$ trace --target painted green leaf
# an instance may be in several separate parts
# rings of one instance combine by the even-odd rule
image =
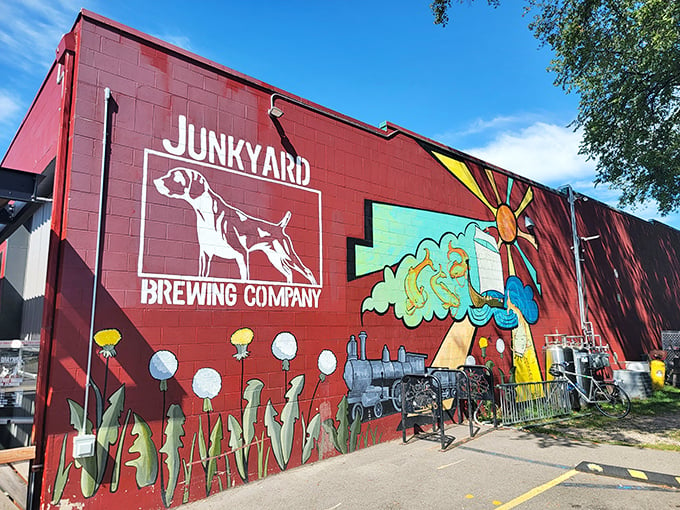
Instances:
[[[96,456],[74,460],[75,467],[81,470],[81,491],[84,497],[88,498],[94,495],[97,489],[96,478],[96,471],[97,467]],[[70,412],[70,422],[74,429],[80,433],[83,422],[84,412],[82,406],[71,399],[67,399]],[[86,419],[85,434],[92,434],[92,421]]]
[[[218,414],[218,418],[210,435],[210,445],[208,451],[209,460],[208,461],[208,467],[206,475],[206,497],[210,494],[213,479],[217,470],[217,458],[221,455],[222,451],[223,428],[222,424],[221,415]]]
[[[257,420],[257,411],[260,405],[260,397],[264,384],[261,380],[253,379],[248,381],[243,397],[248,402],[245,408],[243,417],[244,439],[245,444],[250,444],[254,437],[255,432],[254,425]]]
[[[207,449],[203,432],[202,426],[201,415],[199,415],[199,427],[198,436],[199,454],[204,471],[207,471]]]
[[[184,425],[186,418],[180,406],[176,404],[172,404],[167,411],[167,416],[168,420],[165,429],[165,442],[160,449],[159,452],[166,455],[165,461],[168,471],[168,483],[167,487],[161,487],[161,497],[164,505],[167,507],[171,506],[178,480],[181,464],[179,453],[179,449],[183,447],[183,443],[181,439],[185,434]]]
[[[118,441],[118,430],[120,426],[119,421],[123,411],[125,396],[125,386],[123,383],[119,389],[114,392],[108,400],[109,404],[102,415],[101,425],[97,431],[96,436],[96,449],[97,469],[96,486],[100,485],[106,469],[106,465],[109,457],[109,447]]]
[[[271,447],[275,458],[281,470],[285,470],[285,464],[283,456],[281,441],[281,424],[275,419],[278,413],[277,412],[272,404],[270,399],[267,403],[265,410],[265,416],[264,421],[268,436],[271,442]]]
[[[290,388],[285,395],[287,402],[284,407],[281,416],[282,427],[281,432],[281,445],[284,463],[287,467],[291,455],[294,437],[294,430],[295,422],[299,417],[299,405],[298,398],[304,386],[305,376],[302,374],[297,376],[290,381]]]
[[[68,434],[64,434],[58,467],[53,488],[53,496],[51,501],[53,505],[58,505],[60,501],[68,479],[70,469],[74,462],[69,462],[68,466],[64,467],[65,463],[66,449],[68,441]]]
[[[305,426],[304,421],[304,416],[302,417],[303,425],[303,430],[305,434],[303,441],[302,464],[306,463],[310,458],[314,445],[319,439],[321,425],[320,414],[317,413],[311,420],[308,426]]]
[[[111,482],[110,488],[110,492],[115,493],[118,488],[120,479],[121,463],[124,441],[125,432],[127,429],[131,412],[132,411],[128,409],[123,427],[120,434],[120,438],[118,442],[114,463]]]
[[[338,410],[336,414],[336,418],[339,423],[338,428],[338,442],[343,450],[342,453],[347,453],[347,446],[349,438],[349,432],[348,405],[346,397],[344,395],[338,406]]]
[[[244,393],[243,398],[248,402],[243,413],[243,439],[244,443],[243,454],[243,459],[247,471],[250,446],[255,435],[255,424],[257,420],[257,414],[260,404],[260,395],[265,383],[256,379],[250,379],[247,383]]]
[[[184,483],[183,504],[188,503],[190,495],[190,486],[193,464],[194,451],[196,440],[197,433],[194,433],[191,446],[190,452],[189,463],[182,459],[182,463],[184,472]]]
[[[243,447],[242,430],[238,420],[231,415],[228,415],[228,429],[230,432],[230,436],[229,445],[234,454],[238,472],[243,481],[247,481],[247,476],[246,467],[244,461],[242,445]]]
[[[131,454],[139,454],[137,457],[126,462],[125,465],[136,469],[136,481],[139,488],[145,487],[154,484],[158,475],[158,457],[156,449],[152,439],[152,433],[148,425],[145,420],[135,413],[133,413],[134,423],[131,434],[137,436],[129,450]]]
[[[335,449],[340,453],[346,453],[346,445],[344,452],[338,441],[338,436],[334,421],[330,418],[323,421],[322,424],[324,431],[328,434]]]
[[[361,417],[357,414],[354,419],[350,428],[350,441],[349,452],[354,452],[357,448],[358,443],[358,439],[361,433]]]
[[[70,414],[70,423],[76,431],[80,432],[83,422],[83,409],[81,405],[70,399],[66,399],[69,406]],[[88,434],[92,434],[93,427],[92,423],[89,419],[86,420],[85,433]]]
[[[336,429],[335,422],[331,419],[327,419],[322,422],[322,426],[331,439],[334,446],[337,451],[343,454],[348,453],[348,446],[350,431],[349,431],[348,408],[346,396],[343,396],[338,406],[338,410],[336,413],[336,418],[338,425]],[[360,420],[359,422],[359,430],[360,428]]]

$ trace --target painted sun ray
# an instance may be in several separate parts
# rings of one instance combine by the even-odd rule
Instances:
[[[501,204],[501,199],[497,187],[493,173],[489,169],[485,169],[485,172],[489,181],[491,185],[498,204]]]
[[[529,187],[526,191],[522,200],[522,201],[518,207],[515,211],[515,216],[519,216],[533,199],[533,188]]]
[[[510,199],[514,183],[514,179],[510,177],[508,179],[507,196],[506,203],[509,204],[510,204]]]
[[[538,250],[538,246],[534,237],[534,236],[519,229],[517,231],[517,236],[526,240],[536,249]]]
[[[444,155],[436,152],[431,153],[463,184],[495,215],[497,212],[497,208],[491,205],[482,192],[478,184],[467,167],[464,163]]]
[[[506,247],[507,251],[508,265],[508,272],[510,276],[516,276],[516,272],[514,263],[511,250],[511,245],[507,243]]]
[[[539,294],[541,294],[541,284],[537,280],[537,271],[528,259],[521,247],[516,242],[515,244],[516,248],[520,255],[534,283]]]

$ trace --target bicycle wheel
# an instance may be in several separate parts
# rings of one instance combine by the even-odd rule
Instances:
[[[473,417],[474,422],[480,425],[485,424],[494,424],[494,411],[492,403],[490,400],[483,400],[478,403],[474,410]],[[500,421],[500,409],[498,405],[496,405],[496,417],[497,421]]]
[[[631,406],[630,398],[625,391],[614,383],[606,382],[600,382],[593,396],[595,401],[595,405],[600,413],[606,416],[619,419],[624,417],[629,413]]]

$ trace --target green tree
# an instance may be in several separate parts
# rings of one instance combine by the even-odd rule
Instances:
[[[676,0],[525,0],[525,9],[532,14],[529,26],[538,40],[552,49],[554,57],[549,68],[556,74],[555,83],[566,91],[578,93],[580,101],[577,117],[571,125],[576,129],[581,127],[584,133],[580,153],[596,161],[596,183],[606,183],[620,191],[620,205],[634,205],[649,199],[657,200],[660,213],[665,214],[680,208],[680,3]],[[437,24],[446,25],[452,0],[434,0],[431,5]],[[486,0],[491,6],[498,6],[499,0]]]

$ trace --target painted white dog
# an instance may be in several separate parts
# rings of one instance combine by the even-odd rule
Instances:
[[[285,229],[291,217],[290,210],[286,213],[280,222],[275,224],[249,215],[225,202],[219,195],[212,190],[204,176],[195,170],[181,167],[176,167],[153,181],[156,188],[161,195],[186,201],[196,213],[197,232],[200,249],[199,266],[199,277],[209,277],[210,265],[214,256],[226,259],[233,259],[238,266],[241,280],[249,280],[249,257],[251,252],[259,250],[265,254],[269,261],[286,279],[286,283],[293,283],[293,269],[306,278],[313,286],[317,283],[313,273],[300,260]]]

